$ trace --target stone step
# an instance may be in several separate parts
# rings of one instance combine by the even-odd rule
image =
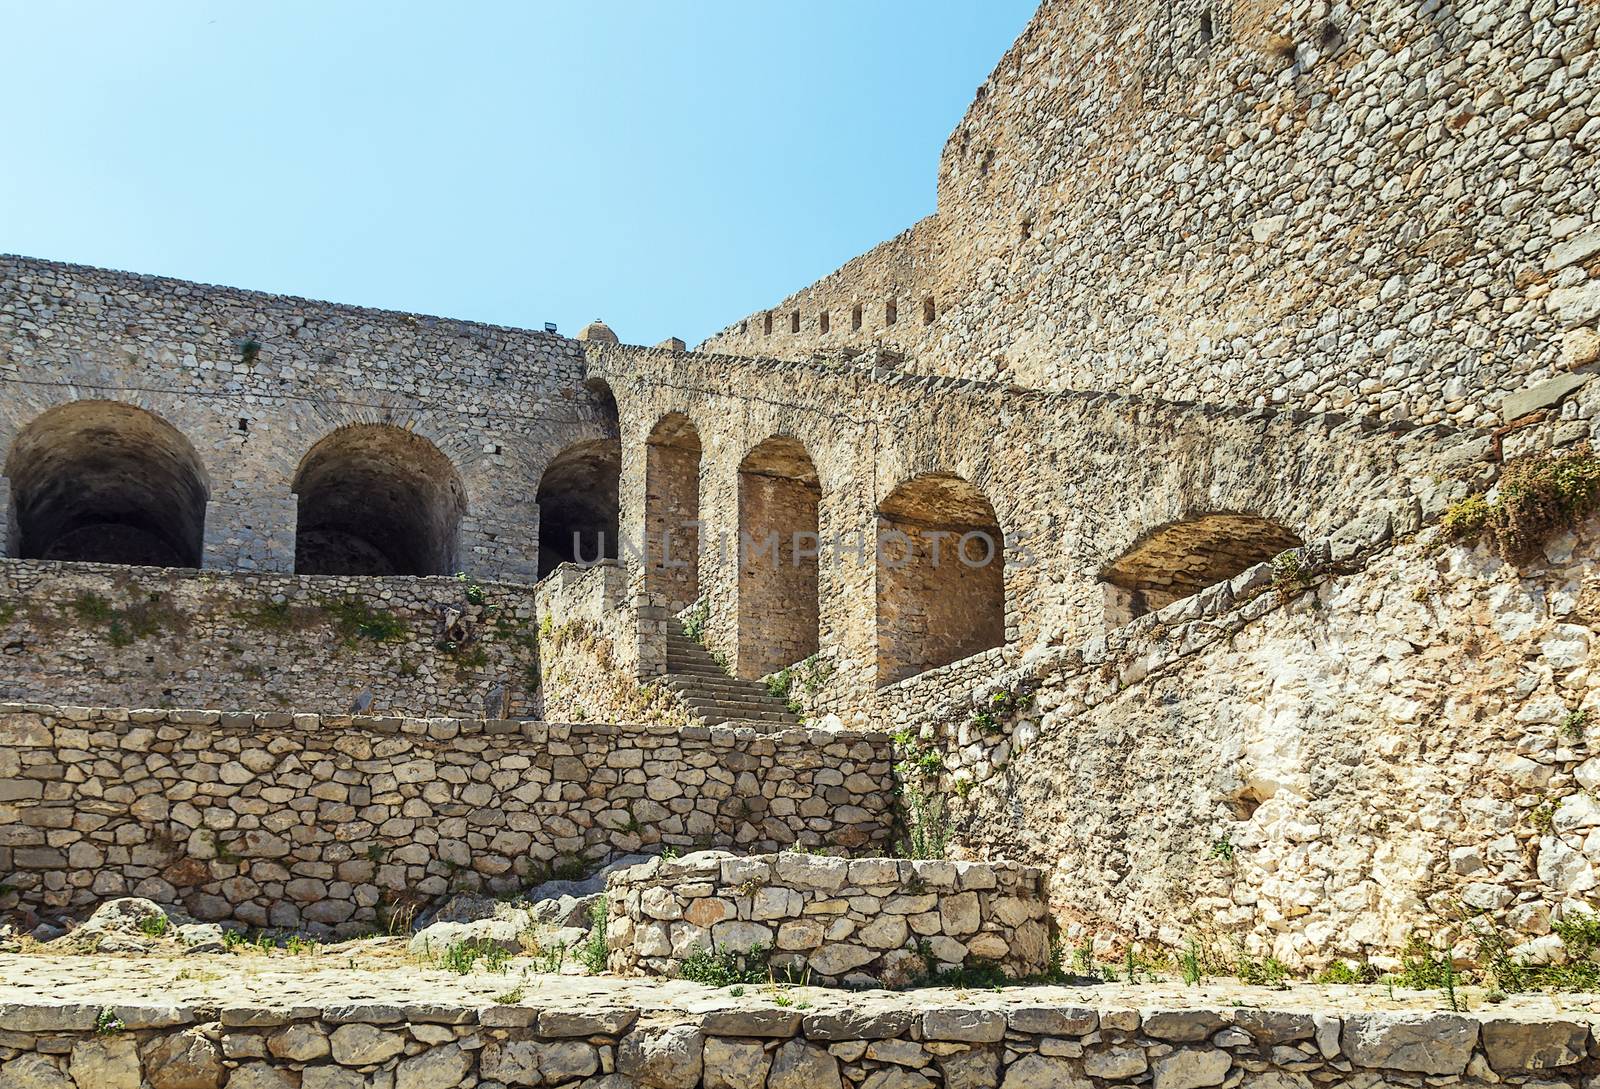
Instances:
[[[763,695],[690,688],[675,688],[676,692],[685,699],[732,704],[746,705],[775,711],[787,709],[786,705]]]
[[[698,714],[716,715],[722,717],[742,717],[772,721],[786,721],[796,718],[787,712],[781,712],[757,706],[712,702],[703,703],[687,703],[688,708]]]
[[[762,682],[730,676],[705,647],[684,634],[677,620],[669,621],[667,637],[667,671],[662,680],[679,698],[692,714],[709,724],[744,722],[766,724],[799,725],[799,720],[782,701],[770,696]]]

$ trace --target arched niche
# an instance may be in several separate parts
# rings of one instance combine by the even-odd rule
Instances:
[[[459,524],[466,507],[465,490],[453,464],[430,440],[394,425],[364,424],[340,428],[318,442],[303,459],[293,485],[298,501],[295,568],[298,573],[322,575],[444,575],[456,571]]]
[[[752,449],[740,463],[738,502],[740,537],[738,580],[738,637],[737,673],[750,679],[775,672],[815,654],[818,649],[818,517],[820,485],[817,471],[803,443],[788,435],[771,436]]]
[[[645,526],[649,578],[652,589],[663,597],[669,609],[676,612],[692,604],[699,595],[699,490],[702,447],[698,431],[685,415],[674,412],[661,417],[646,440],[645,483]]]
[[[194,447],[175,427],[155,414],[135,406],[107,400],[83,400],[42,412],[17,435],[4,465],[11,484],[14,515],[9,553],[21,558],[196,568],[201,565],[209,482]]]
[[[1267,518],[1247,513],[1203,513],[1170,522],[1151,532],[1102,569],[1101,577],[1106,587],[1106,626],[1113,628],[1228,579],[1287,550],[1299,547],[1303,542],[1292,530]]]
[[[1005,644],[1004,540],[991,502],[976,486],[953,474],[927,473],[901,483],[881,503],[878,510],[876,605],[879,685],[888,684]]]

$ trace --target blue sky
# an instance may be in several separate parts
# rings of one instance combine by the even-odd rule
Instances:
[[[653,343],[672,334],[693,342],[825,274],[934,209],[937,154],[974,92],[1031,16],[1033,0],[808,0],[804,3],[741,2],[393,3],[100,3],[0,0],[7,36],[7,162],[0,172],[0,250],[323,299],[524,326],[555,320],[566,333],[603,316],[626,342]]]

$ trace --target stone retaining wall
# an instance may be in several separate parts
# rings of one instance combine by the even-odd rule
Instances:
[[[892,821],[890,740],[878,733],[793,729],[764,733],[749,727],[683,727],[150,710],[0,705],[0,883],[8,888],[0,907],[80,914],[107,897],[131,894],[177,906],[202,919],[343,934],[372,929],[388,912],[466,890],[512,891],[540,880],[554,868],[593,868],[619,853],[723,845],[770,851],[792,843],[839,849],[866,849],[886,841]]]
[[[610,880],[609,969],[626,974],[678,975],[687,957],[715,949],[770,958],[769,965],[797,979],[828,984],[905,986],[940,970],[991,963],[1013,978],[1040,975],[1049,967],[1049,942],[1041,870],[1016,864],[831,857],[796,853],[739,857],[720,852],[704,852],[678,859],[658,859],[615,873]]]
[[[316,576],[11,560],[0,560],[0,700],[131,707],[220,707],[328,713],[362,711],[387,714],[480,716],[529,713],[536,672],[534,591],[529,587],[446,578]]]
[[[1591,665],[1600,632],[1600,516],[1555,536],[1518,568],[1483,545],[1447,544],[1434,529],[1363,559],[1346,556],[1340,541],[1315,542],[1298,552],[1303,562],[1275,573],[1261,566],[1075,648],[1038,648],[1015,665],[953,677],[944,695],[914,686],[886,691],[880,726],[916,737],[909,765],[937,753],[940,771],[916,785],[942,798],[964,849],[1052,867],[1052,912],[1072,944],[1094,935],[1103,950],[1134,940],[1182,949],[1189,942],[1239,940],[1254,953],[1304,967],[1393,956],[1416,932],[1465,959],[1477,956],[1478,932],[1498,932],[1517,956],[1539,963],[1566,954],[1551,924],[1591,913],[1599,875],[1600,683]]]
[[[761,1001],[710,1000],[697,1013],[642,1010],[627,1001],[583,1006],[398,1001],[291,1006],[0,1004],[0,1084],[19,1089],[223,1089],[422,1089],[565,1085],[596,1089],[925,1089],[940,1083],[948,1089],[1085,1089],[1138,1082],[1163,1089],[1245,1085],[1274,1089],[1319,1085],[1588,1084],[1594,1075],[1592,1016],[1497,1017],[1416,1011],[1337,1014],[1256,1007],[1181,1009],[1096,1008],[1038,999],[953,1001],[947,992],[802,1010]]]

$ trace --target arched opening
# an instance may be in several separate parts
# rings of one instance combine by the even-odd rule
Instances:
[[[993,507],[980,490],[957,476],[935,473],[918,476],[896,487],[878,507],[876,604],[879,684],[888,684],[1005,644],[1004,541]]]
[[[15,513],[9,552],[19,558],[194,568],[201,566],[209,484],[193,446],[171,425],[149,411],[117,402],[93,400],[58,406],[38,416],[16,437],[6,462]]]
[[[818,651],[818,511],[821,484],[815,467],[802,442],[787,436],[772,436],[755,447],[740,464],[738,501],[740,531],[737,674],[746,678],[760,677],[807,658]]]
[[[536,498],[540,513],[538,578],[544,578],[562,563],[590,563],[617,556],[619,509],[620,443],[616,438],[582,440],[565,448],[548,464],[540,480]]]
[[[1189,517],[1166,525],[1145,537],[1101,571],[1106,590],[1106,626],[1113,628],[1235,576],[1250,567],[1303,544],[1300,538],[1289,529],[1262,517],[1247,514],[1213,513]]]
[[[465,504],[465,491],[454,465],[430,440],[394,425],[365,424],[342,427],[320,440],[303,459],[292,487],[298,498],[295,572],[314,575],[419,576],[450,574],[456,569],[457,532]]]
[[[699,595],[698,568],[699,534],[699,478],[702,447],[698,433],[691,420],[679,413],[669,413],[658,422],[647,439],[645,517],[651,589],[665,599],[668,608],[675,612],[692,604]]]

